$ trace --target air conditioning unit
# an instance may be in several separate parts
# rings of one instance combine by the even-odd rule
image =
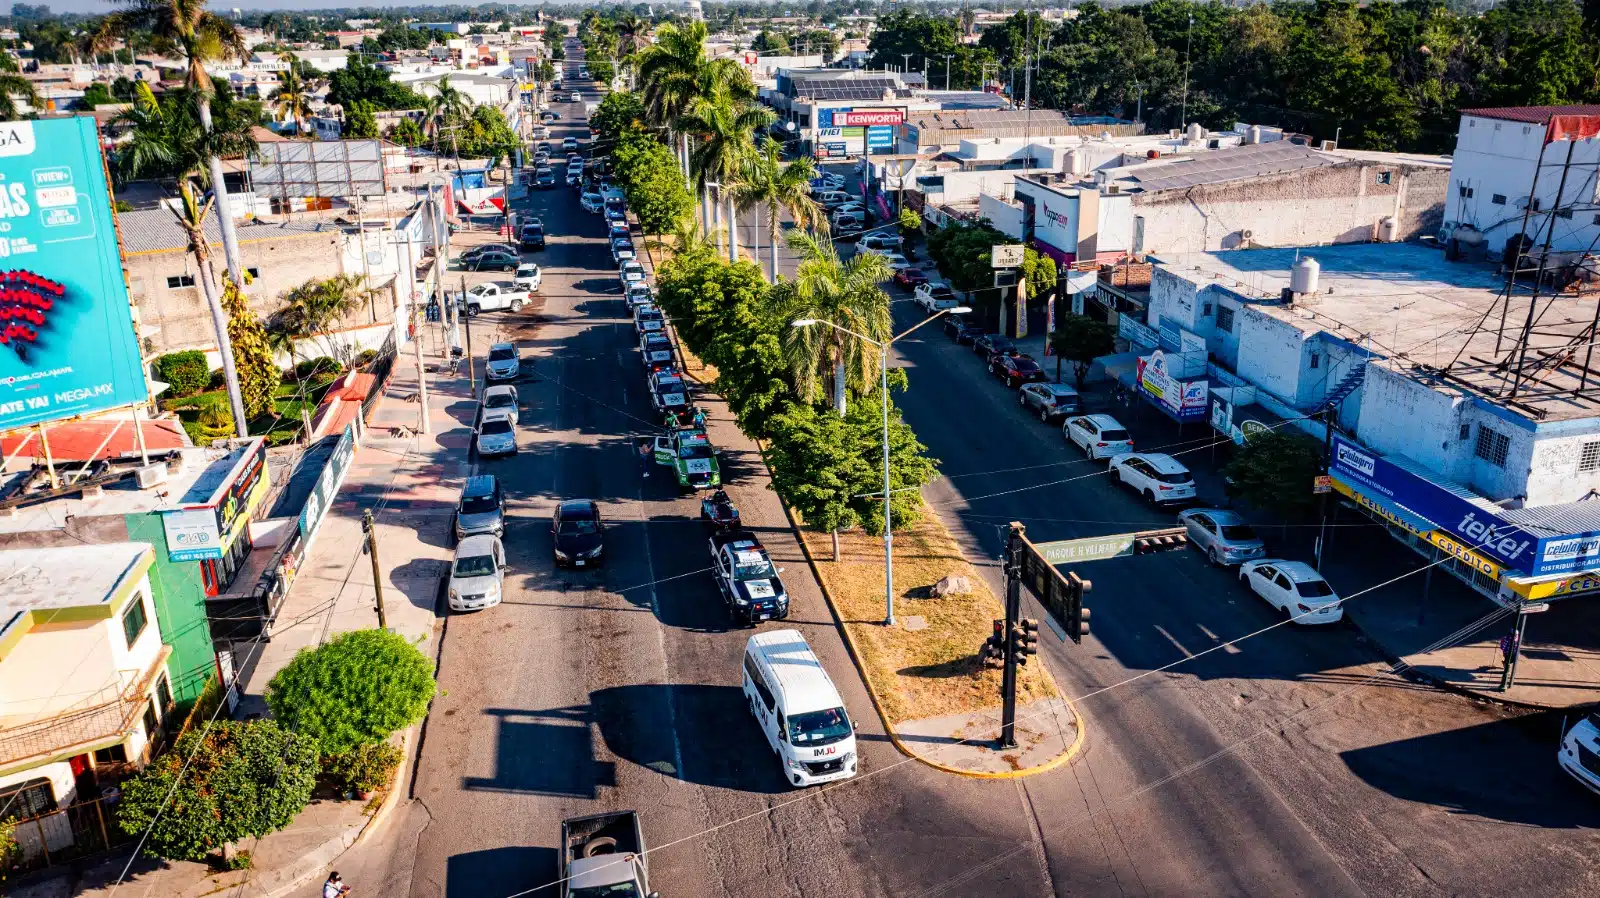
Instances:
[[[1168,133],[1168,139],[1177,139],[1182,137],[1182,131],[1179,129],[1171,129]]]
[[[154,463],[140,467],[136,471],[136,482],[139,489],[148,489],[167,481],[169,476],[168,465],[163,463]]]
[[[1240,232],[1241,239],[1245,241],[1249,241],[1253,239],[1253,230],[1245,229]]]
[[[1322,140],[1320,147],[1323,151],[1332,151],[1337,149],[1337,145],[1335,141],[1329,140]]]

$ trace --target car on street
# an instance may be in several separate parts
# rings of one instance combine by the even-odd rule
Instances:
[[[565,152],[572,153],[578,149],[578,142],[575,137],[569,136],[562,140],[561,149]]]
[[[497,270],[514,272],[520,263],[520,253],[515,250],[495,249],[477,254],[469,261],[464,261],[463,268],[476,272]]]
[[[879,251],[900,252],[904,240],[898,235],[881,231],[861,236],[858,248]]]
[[[501,604],[504,574],[509,570],[501,540],[494,535],[482,534],[465,537],[457,545],[448,584],[448,602],[450,610],[459,612],[481,610]]]
[[[483,312],[490,311],[509,311],[516,314],[530,299],[530,289],[514,280],[510,282],[488,282],[477,284],[458,297],[458,302],[463,303],[469,316],[475,317]],[[475,264],[482,264],[485,257],[481,255]],[[538,280],[536,266],[529,266],[535,268],[534,281]]]
[[[651,374],[649,380],[652,403],[657,412],[664,416],[669,413],[676,413],[680,418],[688,414],[690,407],[688,385],[676,371],[668,369],[657,371]],[[670,464],[671,458],[662,461],[661,448],[658,441],[657,448],[657,459],[659,463]]]
[[[968,317],[959,315],[950,315],[945,318],[944,328],[946,335],[959,345],[970,345],[987,333],[984,327]]]
[[[603,200],[601,196],[598,192],[584,192],[580,198],[580,205],[587,212],[594,214],[600,214],[603,210]]]
[[[632,284],[645,282],[646,274],[644,267],[634,257],[621,262],[619,269],[619,278],[625,290]]]
[[[893,279],[894,283],[907,290],[913,290],[920,285],[928,282],[928,276],[921,268],[909,267],[895,272]]]
[[[553,555],[555,566],[592,567],[603,562],[604,528],[598,504],[591,499],[566,500],[556,507],[552,523]]]
[[[494,344],[490,347],[485,368],[485,380],[490,381],[515,380],[520,374],[520,351],[514,343],[503,342]]]
[[[670,339],[661,331],[648,331],[641,334],[640,347],[644,364],[648,371],[664,370],[673,366],[673,351]]]
[[[1070,414],[1075,414],[1081,411],[1081,398],[1077,390],[1065,384],[1045,382],[1025,383],[1018,392],[1019,403],[1024,410],[1037,416],[1041,422],[1048,423]]]
[[[557,178],[552,168],[548,166],[542,166],[536,170],[534,186],[538,189],[554,189],[557,185]]]
[[[946,283],[928,281],[916,287],[913,294],[914,301],[930,314],[948,309],[955,308],[962,304],[953,291]]]
[[[1270,558],[1243,562],[1240,566],[1239,579],[1252,591],[1297,624],[1315,625],[1336,623],[1343,619],[1342,601],[1323,577],[1310,565],[1304,562]]]
[[[831,228],[842,235],[862,229],[866,224],[864,217],[854,212],[841,212],[833,214],[831,221]]]
[[[867,250],[870,252],[874,252],[884,258],[890,269],[892,278],[893,273],[903,269],[913,267],[909,261],[901,254],[896,252]]]
[[[515,423],[517,416],[518,393],[514,386],[506,384],[487,385],[480,406],[480,416],[485,417],[507,417]]]
[[[1063,434],[1066,441],[1080,447],[1090,459],[1110,458],[1114,456],[1132,452],[1134,444],[1130,434],[1114,417],[1103,413],[1070,417],[1063,423]]]
[[[485,254],[494,252],[515,253],[516,248],[506,243],[496,243],[479,244],[461,252],[457,260],[463,263],[468,263]]]
[[[525,291],[531,292],[538,291],[542,284],[542,271],[538,265],[533,263],[524,263],[517,268],[513,278],[513,284]],[[512,309],[513,312],[518,311],[517,307]]]
[[[1177,517],[1179,524],[1187,529],[1188,542],[1205,554],[1214,565],[1227,566],[1262,557],[1265,553],[1264,543],[1253,529],[1238,513],[1228,510],[1209,508],[1191,508],[1180,512]]]
[[[1596,794],[1600,796],[1600,710],[1592,710],[1564,734],[1558,754],[1558,764],[1565,772]]]
[[[736,622],[751,625],[770,619],[787,619],[789,612],[789,599],[780,577],[782,570],[775,565],[755,534],[735,529],[715,532],[709,537],[709,547],[714,561],[713,574],[728,610]]]
[[[555,110],[546,110],[540,113],[540,120],[546,122],[560,120],[560,115]]]
[[[995,333],[985,333],[973,341],[973,349],[974,353],[984,358],[987,365],[996,356],[1017,352],[1015,344],[1011,339],[1003,335]]]
[[[503,416],[484,417],[479,422],[475,436],[477,452],[482,457],[491,457],[516,454],[518,450],[514,423],[510,418]]]
[[[522,226],[519,236],[520,248],[525,252],[545,249],[547,244],[544,229],[542,223],[529,223]]]
[[[569,166],[565,175],[565,185],[574,187],[580,186],[582,179],[582,165],[575,167]]]
[[[660,331],[664,328],[665,320],[663,313],[653,305],[642,305],[635,308],[634,319],[637,332],[642,333],[653,331]]]
[[[569,102],[576,103],[582,103],[582,97],[581,93],[577,91],[573,91],[569,96]]]
[[[649,303],[653,303],[653,294],[649,286],[641,282],[636,282],[628,285],[625,291],[625,298],[631,306]]]
[[[679,427],[666,436],[655,438],[654,455],[656,464],[670,468],[681,491],[713,489],[721,486],[719,451],[714,448],[704,431],[694,427]]]
[[[636,259],[637,255],[635,245],[629,236],[612,238],[610,247],[614,263],[620,266],[623,262]]]
[[[1007,387],[1014,388],[1022,384],[1047,380],[1048,377],[1036,360],[1027,354],[1016,353],[992,356],[988,367],[990,372],[1001,379]]]
[[[1196,497],[1196,486],[1191,472],[1173,457],[1164,453],[1127,453],[1112,457],[1110,467],[1113,479],[1157,505],[1191,501]]]
[[[504,498],[497,478],[490,474],[479,474],[468,477],[456,504],[452,532],[457,542],[470,536],[482,534],[503,537],[505,529],[504,510]]]

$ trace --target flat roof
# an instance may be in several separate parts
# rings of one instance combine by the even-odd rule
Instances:
[[[1134,181],[1144,192],[1151,192],[1244,180],[1271,175],[1336,165],[1342,161],[1337,156],[1285,141],[1220,148],[1203,153],[1170,155],[1144,163],[1115,169],[1107,174],[1118,181]]]
[[[114,602],[125,580],[138,574],[143,559],[153,556],[153,546],[140,541],[84,546],[0,550],[0,633],[7,633],[29,612],[108,605]]]
[[[1600,384],[1591,376],[1588,388],[1580,391],[1580,372],[1572,367],[1548,367],[1536,374],[1534,384],[1524,375],[1521,393],[1515,400],[1501,398],[1511,391],[1512,374],[1496,370],[1495,361],[1506,359],[1528,312],[1529,293],[1521,286],[1511,298],[1506,340],[1496,354],[1497,308],[1503,305],[1504,279],[1488,264],[1446,261],[1440,249],[1418,244],[1362,243],[1291,248],[1152,254],[1159,268],[1199,286],[1217,285],[1247,298],[1254,309],[1309,332],[1324,331],[1379,354],[1391,368],[1436,386],[1451,384],[1542,422],[1600,416]],[[1579,341],[1595,315],[1600,293],[1541,295],[1536,329],[1526,355],[1530,363]],[[1311,256],[1321,265],[1317,292],[1285,306],[1275,302],[1290,282],[1290,269],[1300,255]],[[1429,371],[1449,365],[1457,359],[1448,381]],[[1568,391],[1540,397],[1537,392]]]

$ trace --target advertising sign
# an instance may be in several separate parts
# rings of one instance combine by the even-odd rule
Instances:
[[[222,558],[221,540],[215,515],[210,508],[200,508],[168,512],[161,515],[167,543],[169,560],[177,562]]]
[[[868,149],[892,149],[895,144],[893,127],[883,126],[866,127],[866,136],[865,141]]]
[[[1206,420],[1208,408],[1208,386],[1205,380],[1179,381],[1169,373],[1164,352],[1157,350],[1149,356],[1140,359],[1138,365],[1138,386],[1148,397],[1179,421]]]
[[[0,431],[140,402],[147,398],[146,383],[122,271],[110,197],[93,117],[0,123],[0,314]]]
[[[839,127],[853,126],[890,126],[902,124],[905,120],[905,110],[896,108],[894,109],[867,109],[835,110],[833,114],[833,123]]]
[[[309,495],[298,521],[302,541],[301,554],[308,553],[328,509],[334,501],[338,491],[344,480],[353,456],[355,440],[354,423],[347,425]]]
[[[817,152],[818,158],[841,158],[865,153],[864,128],[818,128]]]
[[[1129,314],[1123,314],[1118,317],[1118,336],[1136,346],[1149,347],[1157,347],[1160,341],[1156,331]]]

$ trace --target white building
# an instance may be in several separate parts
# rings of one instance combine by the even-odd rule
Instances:
[[[439,82],[446,78],[451,87],[461,92],[475,105],[505,106],[516,93],[517,81],[500,76],[453,70],[441,73],[433,71],[425,74],[417,73],[395,73],[392,77],[396,83],[400,83],[425,96],[437,95]]]
[[[1600,168],[1600,141],[1593,137],[1600,128],[1600,106],[1542,106],[1462,110],[1444,218],[1445,233],[1462,224],[1484,234],[1489,250],[1497,255],[1516,235],[1524,234],[1540,245],[1548,234],[1554,252],[1592,252],[1600,232],[1600,211],[1597,207],[1597,172]],[[1548,230],[1555,215],[1554,231]]]
[[[329,50],[318,49],[314,50],[301,50],[293,51],[295,56],[304,63],[317,70],[325,73],[343,69],[347,66],[350,53],[348,49]]]
[[[178,721],[166,719],[173,702],[167,663],[172,649],[163,643],[149,579],[155,552],[147,543],[113,543],[90,547],[13,549],[0,551],[0,807],[8,807],[7,816],[39,822],[18,828],[15,836],[29,855],[72,845],[72,828],[63,809],[98,792],[86,794],[102,775],[120,774],[144,764],[152,746],[172,731]]]

